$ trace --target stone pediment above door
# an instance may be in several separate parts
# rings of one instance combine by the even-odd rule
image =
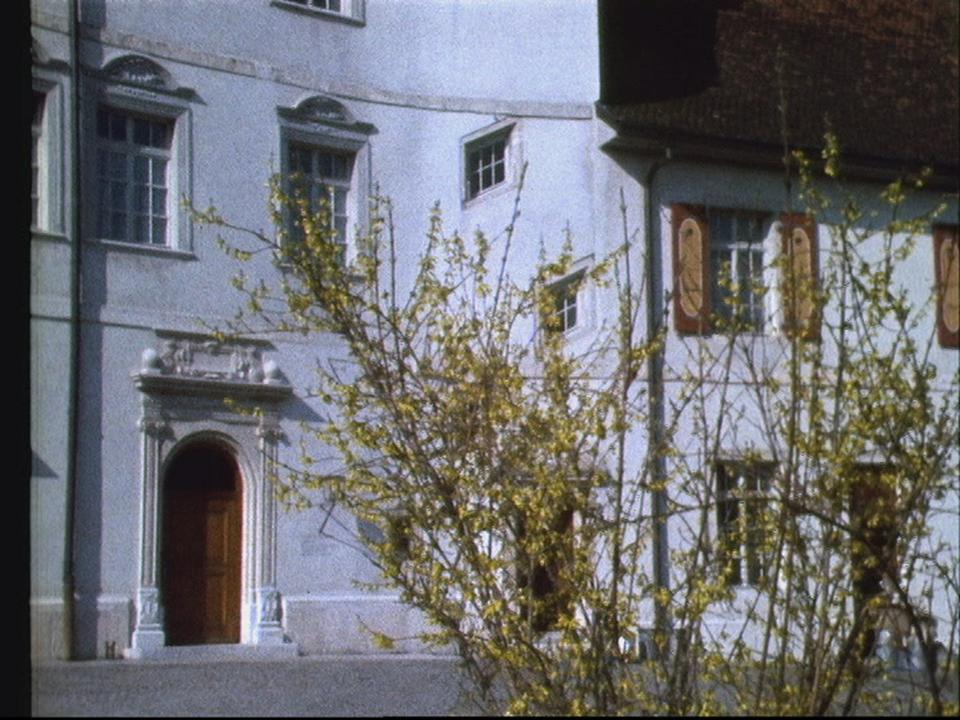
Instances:
[[[208,335],[157,330],[155,346],[144,349],[141,355],[141,367],[133,376],[136,387],[147,394],[164,394],[215,395],[278,402],[292,395],[292,389],[276,362],[268,358],[267,353],[274,348],[269,342],[258,340],[219,340]]]

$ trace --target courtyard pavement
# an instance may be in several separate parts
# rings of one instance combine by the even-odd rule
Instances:
[[[32,667],[32,716],[425,716],[477,714],[461,689],[462,678],[454,658],[429,655],[394,655],[372,656],[342,655],[263,660],[232,660],[156,661],[110,660],[44,663]]]

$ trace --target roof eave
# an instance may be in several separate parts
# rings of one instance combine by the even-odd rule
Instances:
[[[604,151],[620,151],[654,157],[669,154],[671,159],[719,163],[766,170],[784,169],[786,152],[783,146],[722,137],[686,134],[660,127],[634,125],[623,123],[609,107],[602,103],[596,103],[597,116],[615,130],[616,136],[601,146]],[[896,179],[918,174],[926,166],[933,172],[924,184],[927,189],[941,191],[956,192],[960,183],[960,168],[957,164],[937,163],[841,154],[841,174],[848,179],[881,182],[890,182]],[[812,157],[819,157],[821,148],[798,148]]]

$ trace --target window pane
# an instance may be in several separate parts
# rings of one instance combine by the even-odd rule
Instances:
[[[317,153],[317,163],[316,174],[322,177],[330,177],[331,173],[331,156],[326,153]]]
[[[133,241],[139,243],[146,243],[150,242],[150,219],[149,215],[136,215],[134,221],[134,236]]]
[[[151,183],[156,186],[165,187],[166,185],[166,168],[167,164],[166,160],[156,158],[152,158],[152,170]]]
[[[728,213],[721,212],[711,213],[709,220],[711,244],[723,247],[729,247],[733,241],[732,216]]]
[[[334,190],[334,203],[333,212],[337,214],[345,214],[346,208],[347,190],[337,186]]]
[[[171,132],[171,127],[170,123],[156,121],[151,124],[151,146],[159,148],[168,148],[170,144]]]
[[[103,150],[97,150],[97,159],[96,163],[97,167],[97,173],[98,179],[104,180],[108,177],[109,161],[109,153]]]
[[[159,218],[155,217],[153,220],[153,232],[152,243],[161,245],[165,243],[166,233],[166,220],[163,218]]]
[[[110,216],[110,224],[109,239],[122,240],[126,239],[126,214],[121,212],[113,212]]]
[[[138,185],[135,188],[135,192],[134,209],[139,212],[149,212],[148,199],[148,188],[144,186]]]
[[[150,121],[142,118],[133,118],[133,142],[139,145],[148,146],[150,145]]]
[[[125,141],[127,138],[127,129],[126,116],[121,115],[108,111],[110,128],[110,139],[120,141]]]
[[[152,192],[152,203],[151,210],[154,215],[165,215],[166,190],[162,188],[154,188]]]
[[[45,94],[41,92],[33,92],[33,105],[32,126],[38,126],[42,124],[43,115],[45,103]]]
[[[99,108],[97,114],[97,136],[104,138],[109,138],[109,114],[104,108]]]
[[[127,177],[127,160],[126,155],[112,151],[109,155],[109,173],[111,178],[125,182]]]
[[[109,237],[109,222],[108,224],[109,215],[107,211],[107,206],[108,202],[106,186],[101,185],[97,217],[97,235],[100,237]]]
[[[296,146],[291,146],[289,153],[290,165],[291,173],[300,172],[309,172],[310,162],[308,153],[303,148]]]
[[[149,159],[142,156],[138,156],[134,158],[134,182],[140,184],[147,184],[149,181]]]
[[[116,210],[126,211],[127,195],[127,185],[121,182],[111,182],[109,186],[110,190],[111,207]]]

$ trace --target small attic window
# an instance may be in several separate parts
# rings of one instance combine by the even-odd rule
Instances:
[[[280,8],[304,12],[318,16],[343,19],[357,24],[364,24],[364,0],[273,0],[272,4]]]

